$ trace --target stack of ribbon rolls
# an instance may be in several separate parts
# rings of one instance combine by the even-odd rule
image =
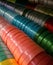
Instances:
[[[8,65],[10,64],[11,65],[15,64],[14,65],[20,64],[18,65],[53,65],[53,6],[52,8],[53,4],[53,1],[51,0],[26,0],[28,1],[22,0],[1,0],[0,3],[0,35],[2,39],[4,42],[2,45],[0,42],[0,48],[1,54],[0,52],[2,59],[1,57],[1,62],[3,62],[4,60],[4,64],[2,65],[5,65],[5,61],[6,62],[6,65]],[[5,50],[7,48],[8,47],[9,49],[11,51],[9,52]],[[11,61],[9,61],[10,58],[10,60],[13,59],[12,64],[11,63]],[[7,63],[6,59],[7,60],[8,59],[9,63]],[[4,50],[6,52],[1,51],[3,50],[4,49]],[[2,48],[3,45],[4,47],[3,49]],[[13,56],[11,54],[12,52]],[[32,8],[31,6],[32,4]],[[7,46],[6,48],[5,46],[6,46]],[[14,59],[13,57],[14,55]]]
[[[0,14],[5,17],[11,24],[15,25],[17,27],[26,33],[29,37],[32,38],[34,41],[36,41],[38,45],[39,44],[40,46],[42,46],[49,54],[53,56],[53,50],[52,49],[53,49],[53,42],[51,42],[52,41],[53,34],[50,33],[47,29],[45,29],[44,27],[42,27],[36,23],[22,16],[21,16],[15,12],[3,7],[3,8],[1,7],[1,10],[0,9],[1,13]],[[49,24],[50,21],[49,22],[47,21],[49,25],[46,24],[45,26],[50,27],[51,29],[49,29],[53,31],[53,28],[51,28],[51,27],[53,27],[53,23],[52,24]],[[46,42],[43,41],[44,39],[46,39]],[[48,43],[50,44],[48,45]],[[50,26],[50,25],[52,25]],[[47,37],[47,36],[49,36]],[[49,39],[48,38],[49,37]],[[50,41],[48,42],[48,41]],[[46,48],[48,48],[46,49]],[[52,20],[52,19],[51,19]],[[41,22],[41,21],[40,21]],[[52,22],[52,21],[51,21]],[[44,42],[44,43],[43,42]],[[47,43],[46,43],[47,42]],[[49,42],[50,42],[50,43]],[[44,47],[43,47],[44,46]]]
[[[1,5],[0,7],[0,15],[5,16],[7,17],[8,14],[11,16],[12,15],[14,18],[17,14],[25,16],[27,18],[33,21],[33,22],[38,23],[38,25],[42,26],[43,27],[47,28],[50,32],[53,32],[53,17],[46,15],[36,11],[30,10],[22,6],[22,7],[18,5],[18,8],[17,9],[16,8],[14,8],[14,13],[16,13],[16,14],[13,14],[13,11],[8,9],[9,9]],[[12,14],[9,13],[12,12]],[[15,12],[15,11],[17,11]],[[12,8],[12,7],[11,7]],[[16,12],[17,12],[17,13]],[[7,14],[7,15],[6,14]],[[9,19],[10,20],[10,19]]]
[[[47,54],[44,50],[33,41],[22,31],[10,24],[2,17],[0,17],[0,33],[1,31],[0,35],[2,39],[5,43],[6,45],[12,53],[14,56],[17,62],[21,65],[53,65],[53,58]]]

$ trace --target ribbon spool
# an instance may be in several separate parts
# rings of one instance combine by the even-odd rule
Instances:
[[[30,65],[32,65],[34,62],[38,65],[40,61],[41,61],[46,57],[46,53],[43,52],[41,53],[34,58],[29,64]]]
[[[1,62],[0,63],[2,65],[7,65],[9,64],[12,65],[10,64],[14,65],[18,65],[18,63],[13,59],[8,59],[6,60],[5,60]]]
[[[53,54],[52,47],[53,46],[52,43],[53,43],[52,38],[53,34],[51,34],[47,36],[42,40],[42,47],[44,43],[44,45],[45,49],[49,52],[48,53],[52,55],[53,57],[52,52]],[[49,42],[49,40],[50,40],[50,41]],[[47,43],[48,44],[46,44],[46,43]],[[46,48],[45,46],[46,45]]]
[[[26,8],[25,7],[20,5],[16,5],[15,8],[15,12],[21,15],[23,15],[23,13]]]
[[[44,26],[45,21],[50,17],[48,16],[43,14],[36,11],[27,11],[29,12],[25,14],[25,18],[26,17],[35,22],[36,23],[37,23],[42,26]]]
[[[8,11],[4,13],[4,17],[11,22],[16,15],[17,17],[17,13],[13,11],[9,10]],[[11,15],[12,15],[12,16],[11,17]]]
[[[42,13],[48,15],[53,16],[53,8],[49,6],[43,5],[37,5],[34,9],[34,10]]]
[[[4,6],[11,10],[14,10],[15,7],[16,6],[12,4],[14,3],[4,2],[0,1],[0,5]]]
[[[51,31],[49,32],[53,32],[53,18],[49,18],[45,23],[45,27],[49,30]]]
[[[13,64],[18,65],[18,63],[17,63],[12,55],[7,47],[2,41],[1,39],[0,41],[0,64],[3,65],[4,64],[5,65],[9,64],[12,65],[10,64],[15,65]]]
[[[45,37],[49,34],[50,34],[48,31],[44,32],[46,31],[42,32],[42,35],[41,33],[39,37],[38,35],[38,39],[37,42],[40,43],[41,46],[41,42],[44,38]]]
[[[7,4],[4,6],[13,11],[15,10],[15,6],[11,3],[9,5],[8,1]]]
[[[36,3],[40,4],[47,5],[53,6],[53,1],[51,0],[29,0],[27,1],[33,4],[37,4]]]
[[[17,38],[19,39],[19,37]],[[22,33],[22,35],[23,35],[23,34]],[[9,41],[10,41],[10,40],[9,39]],[[20,40],[18,40],[18,41],[19,41]],[[23,42],[24,42],[24,41],[23,40]],[[29,42],[29,41],[28,40],[28,42]],[[25,43],[26,43],[26,42],[25,41]],[[8,45],[8,44],[7,43],[7,45]],[[22,45],[22,47],[23,47],[23,46]],[[25,47],[25,46],[24,45],[24,47]],[[24,50],[24,49],[23,48],[23,50]],[[18,53],[18,52],[17,51],[17,53]]]

